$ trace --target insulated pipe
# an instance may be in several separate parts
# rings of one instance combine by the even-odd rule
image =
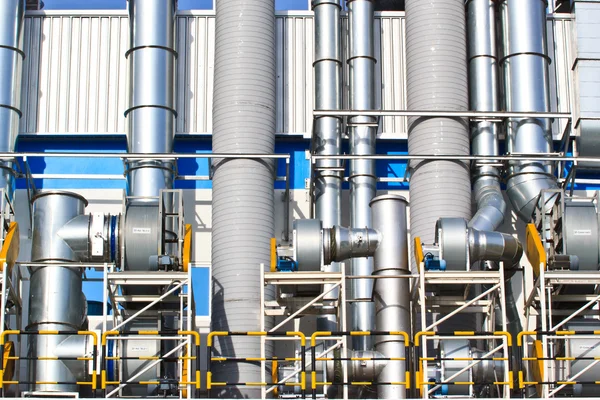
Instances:
[[[315,110],[341,110],[341,72],[342,68],[341,53],[340,15],[341,6],[338,0],[316,0],[311,3],[314,12],[315,46],[315,60],[314,64],[315,84]],[[322,222],[324,228],[330,228],[341,223],[341,189],[342,181],[341,162],[337,160],[319,160],[316,165],[315,190],[316,194],[315,198],[316,218]],[[341,151],[341,134],[342,124],[340,119],[336,117],[320,117],[315,119],[313,142],[314,153],[318,155],[339,155]],[[337,320],[336,315],[324,315],[317,318],[317,331],[337,331]],[[333,263],[324,267],[325,271],[332,272],[340,272],[340,263]],[[325,297],[330,301],[338,298],[339,292],[336,288]],[[329,290],[329,285],[324,285],[324,291]]]
[[[375,110],[375,69],[376,63],[374,41],[374,3],[370,0],[348,0],[348,23],[350,56],[348,60],[350,75],[350,110]],[[372,228],[372,221],[368,205],[376,194],[376,176],[374,160],[351,160],[349,180],[350,188],[350,223],[352,228]],[[370,279],[352,281],[352,297],[360,302],[351,303],[351,330],[370,331],[374,325],[374,306],[371,301],[373,284]],[[374,155],[377,129],[377,119],[373,117],[359,116],[348,119],[350,134],[350,153],[354,155]],[[373,271],[373,258],[354,258],[351,262],[352,275],[371,275]],[[352,347],[356,350],[369,350],[372,346],[372,339],[367,336],[354,336]]]
[[[21,83],[22,65],[25,55],[22,49],[23,45],[24,0],[1,0],[0,5],[0,152],[14,152],[17,138],[21,114]],[[12,162],[2,161],[0,165],[0,189],[5,189],[8,200],[12,202],[15,188],[13,167]]]
[[[549,77],[548,66],[551,59],[547,56],[546,41],[546,2],[542,0],[503,0],[500,5],[503,41],[503,57],[500,64],[503,72],[506,112],[550,112],[549,93]],[[525,222],[529,222],[541,190],[557,188],[556,178],[552,175],[551,164],[542,162],[530,161],[511,164],[507,181],[507,192],[514,209]],[[549,154],[552,150],[551,121],[547,119],[529,118],[509,118],[507,124],[507,148],[509,153],[534,154]]]
[[[151,154],[156,153],[169,153],[173,152],[174,125],[177,114],[174,107],[175,67],[177,54],[174,48],[174,25],[177,0],[129,0],[130,48],[126,54],[130,69],[130,87],[129,107],[125,112],[128,122],[128,152],[133,153]],[[128,195],[138,197],[158,197],[160,189],[172,189],[174,162],[153,160],[150,156],[149,159],[130,162],[127,173],[128,183]]]
[[[33,198],[33,232],[31,256],[31,262],[45,262],[53,265],[32,268],[30,279],[29,318],[27,331],[51,330],[70,331],[75,332],[82,329],[86,319],[86,300],[82,290],[82,270],[78,268],[68,268],[61,265],[79,261],[78,255],[59,235],[60,230],[70,221],[84,213],[87,202],[83,197],[73,193],[52,191],[39,194]],[[73,372],[79,370],[83,373],[85,363],[79,362],[73,370],[69,369],[63,361],[55,360],[34,360],[28,360],[30,381],[49,382],[74,382],[84,380]],[[29,357],[55,357],[58,350],[71,337],[64,335],[38,335],[30,337]],[[78,392],[78,386],[74,384],[41,384],[33,386],[32,390],[48,392]],[[84,348],[79,348],[79,353],[71,356],[76,357],[84,355]]]
[[[496,31],[495,4],[494,0],[468,0],[467,4],[468,26],[468,38],[470,105],[472,111],[499,111],[498,98],[498,63],[496,45]],[[506,211],[506,204],[502,195],[500,185],[500,173],[497,167],[480,162],[474,170],[474,181],[473,185],[474,197],[477,204],[477,211],[469,223],[469,227],[482,231],[494,231],[502,224]],[[476,121],[471,124],[471,142],[473,155],[492,156],[498,155],[498,123],[491,121]]]
[[[270,265],[270,240],[274,234],[274,176],[273,165],[271,161],[230,158],[226,160],[213,160],[212,255],[213,290],[212,307],[212,331],[256,331],[261,329],[260,320],[266,318],[264,330],[268,331],[272,326],[273,320],[260,314],[261,299],[260,264]],[[213,124],[213,153],[273,154],[276,126],[275,101],[276,87],[275,27],[274,0],[220,0],[216,2]],[[213,371],[214,381],[261,382],[260,362],[244,363],[218,363]],[[222,337],[214,345],[222,356],[255,357],[261,352],[260,339],[255,337]],[[213,389],[217,396],[229,398],[260,398],[260,387],[241,386]],[[266,341],[266,358],[272,356],[272,342]]]
[[[406,0],[407,78],[408,110],[463,111],[468,110],[468,92],[466,30],[464,0]],[[468,164],[457,161],[422,161],[411,163],[410,199],[411,203],[411,237],[420,237],[423,243],[434,243],[434,228],[438,219],[444,217],[471,219],[471,189]],[[443,155],[469,155],[469,145],[468,122],[462,118],[421,118],[409,118],[408,138],[409,154],[414,155],[426,154]]]
[[[373,217],[373,228],[379,232],[380,242],[374,254],[374,274],[378,276],[411,274],[408,259],[406,201],[404,197],[392,195],[385,195],[374,198],[370,204]],[[376,331],[396,331],[411,332],[410,321],[409,279],[396,278],[377,279],[374,289],[374,294],[376,314]],[[401,358],[406,356],[404,341],[403,337],[393,336],[378,336],[375,341],[375,350],[387,358]],[[389,360],[379,374],[377,380],[383,383],[396,382],[405,378],[405,362]],[[404,385],[377,385],[377,394],[379,399],[401,399],[406,398],[406,389]]]

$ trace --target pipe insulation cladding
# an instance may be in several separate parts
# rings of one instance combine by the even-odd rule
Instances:
[[[21,83],[22,67],[25,54],[23,50],[23,34],[25,5],[23,0],[1,0],[0,5],[0,152],[13,152],[15,149],[21,115]],[[15,187],[13,167],[12,162],[2,161],[0,165],[0,189],[5,189],[8,200],[12,201]]]
[[[157,153],[167,154],[173,152],[174,127],[177,114],[174,107],[175,69],[177,54],[174,47],[176,0],[129,0],[130,48],[126,53],[129,64],[130,80],[129,107],[125,112],[128,122],[128,151],[132,153],[152,154]],[[128,186],[128,195],[136,197],[157,197],[161,189],[172,189],[174,162],[154,160],[150,159],[130,162],[127,170]]]
[[[551,59],[547,56],[546,39],[546,2],[542,0],[504,0],[499,4],[503,39],[503,53],[500,64],[503,72],[505,108],[507,112],[550,112],[549,91],[549,74],[548,67]],[[524,222],[529,222],[541,190],[557,188],[556,178],[552,175],[551,164],[539,161],[511,163],[507,180],[507,193],[515,211]],[[551,123],[550,119],[528,118],[510,118],[507,123],[507,149],[508,153],[533,154],[549,154],[552,150],[552,140]]]
[[[315,84],[315,110],[338,110],[342,109],[341,100],[341,76],[342,72],[340,16],[341,7],[340,0],[313,0],[312,5],[314,13],[315,45],[315,60],[314,64]],[[316,166],[315,189],[315,217],[322,222],[324,228],[329,228],[341,224],[341,196],[343,175],[340,170],[342,163],[338,160],[318,160]],[[340,118],[334,117],[320,117],[315,120],[313,141],[311,145],[316,155],[337,155],[341,153],[342,122]],[[317,317],[317,331],[337,331],[337,317],[333,314]],[[323,267],[326,272],[340,272],[340,263],[332,263]],[[339,295],[339,290],[335,289],[325,297],[329,300],[336,300]],[[332,285],[325,285],[323,290],[328,291]]]
[[[406,0],[407,97],[409,110],[458,111],[468,110],[469,102],[468,91],[465,5],[464,0]],[[411,173],[410,192],[411,234],[413,238],[420,237],[423,243],[433,243],[436,223],[439,218],[448,217],[471,219],[471,191],[469,165],[463,162],[443,161],[411,162]],[[408,136],[409,155],[470,155],[468,121],[461,118],[440,118],[421,117],[409,119]]]
[[[273,154],[276,124],[275,98],[276,94],[275,13],[273,0],[218,0],[216,4],[216,29],[212,144],[214,153],[232,153],[232,158],[213,160],[212,245],[213,294],[212,301],[212,331],[269,331],[273,322],[268,318],[264,327],[260,326],[260,264],[270,266],[270,240],[274,235],[274,164],[268,160],[235,159],[235,153]],[[261,363],[218,363],[213,370],[214,381],[245,382],[261,382]],[[216,351],[222,356],[255,357],[260,355],[260,337],[223,337],[215,342]],[[257,387],[240,386],[236,387],[223,387],[213,391],[218,397],[235,398],[259,398],[261,389]],[[272,357],[272,345],[266,341],[266,358]],[[265,295],[273,296],[272,290]]]
[[[349,75],[349,105],[351,110],[372,110],[376,109],[375,94],[375,70],[376,66],[374,32],[374,3],[370,0],[352,0],[347,2],[348,8],[348,38],[350,55],[348,59]],[[377,180],[374,160],[351,160],[349,176],[350,194],[350,224],[352,228],[372,228],[372,221],[369,204],[376,195]],[[358,279],[351,282],[352,298],[360,301],[351,303],[351,330],[372,331],[375,321],[374,306],[370,300],[372,296],[373,282],[369,279]],[[350,154],[355,155],[374,155],[376,151],[375,146],[378,122],[377,118],[368,116],[356,116],[348,119],[350,142]],[[373,271],[373,258],[352,258],[351,263],[351,274],[359,276],[370,276]],[[368,336],[354,336],[352,347],[356,350],[371,350],[373,339]]]

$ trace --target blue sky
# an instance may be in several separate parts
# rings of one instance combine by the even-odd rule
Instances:
[[[43,0],[46,9],[117,9],[126,7],[126,0]],[[296,9],[307,9],[309,0],[275,0],[277,9],[281,10]],[[208,9],[212,8],[212,0],[179,0],[179,9]]]

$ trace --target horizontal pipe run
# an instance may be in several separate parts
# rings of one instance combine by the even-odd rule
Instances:
[[[356,158],[382,160],[438,160],[461,161],[488,161],[492,160],[501,161],[571,161],[600,162],[600,157],[575,157],[559,155],[554,156],[550,155],[538,155],[534,154],[530,155],[521,154],[517,155],[497,156],[450,155],[386,155],[358,156],[350,155],[328,156],[312,156],[311,159],[313,163],[320,159],[329,159],[334,158],[342,160],[351,160]]]
[[[572,113],[546,112],[503,112],[481,111],[442,111],[398,110],[342,110],[338,111],[334,110],[314,110],[312,116],[317,117],[333,116],[342,117],[369,116],[422,117],[441,117],[464,118],[483,118],[487,119],[494,118],[546,118],[569,119],[572,117]]]

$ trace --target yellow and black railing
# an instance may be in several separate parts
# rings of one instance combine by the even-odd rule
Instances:
[[[101,383],[100,387],[106,397],[106,391],[108,386],[131,385],[160,385],[162,382],[158,380],[142,381],[143,380],[135,381],[131,380],[123,381],[112,381],[108,380],[107,375],[108,361],[116,361],[133,360],[166,362],[195,361],[195,374],[188,373],[184,375],[178,384],[186,390],[190,387],[196,388],[196,397],[198,397],[201,386],[200,359],[201,343],[200,334],[195,331],[147,331],[141,330],[139,331],[108,331],[103,333],[102,338],[102,358]],[[195,351],[193,357],[188,354],[182,356],[164,357],[157,355],[152,355],[132,357],[118,356],[107,356],[107,345],[109,340],[135,335],[144,336],[170,336],[174,335],[183,336],[189,336],[194,338]],[[194,374],[195,380],[191,382],[188,378]],[[183,340],[178,337],[173,337],[172,340]]]
[[[481,386],[485,385],[496,386],[505,386],[512,390],[514,386],[513,373],[510,367],[511,363],[513,341],[512,336],[509,332],[501,331],[489,332],[481,331],[460,331],[446,332],[422,331],[415,335],[414,342],[418,359],[418,369],[416,373],[416,387],[419,392],[426,390],[431,386],[440,386],[444,385],[461,386]],[[427,367],[427,362],[458,361],[469,362],[473,365],[464,368],[466,370],[471,368],[480,361],[507,362],[507,375],[503,381],[458,381],[453,379],[449,379],[441,381],[430,380],[426,375]],[[476,357],[435,357],[423,356],[423,349],[426,345],[424,338],[434,338],[442,340],[446,338],[485,339],[499,339],[504,340],[506,347],[506,355],[503,357],[498,357],[493,354],[488,356]]]
[[[374,387],[384,385],[392,385],[405,386],[406,389],[410,389],[410,336],[405,332],[395,331],[319,331],[311,334],[311,363],[312,367],[311,372],[311,387],[313,400],[317,398],[317,388],[320,386],[369,386]],[[341,337],[343,336],[396,336],[401,337],[404,344],[406,357],[400,357],[396,358],[388,357],[317,357],[316,347],[318,339],[326,339],[332,337]],[[318,381],[317,376],[317,370],[316,366],[318,361],[340,361],[344,362],[359,361],[400,361],[405,362],[405,374],[404,381],[392,382],[366,381],[354,381],[352,380],[343,382],[323,381]]]
[[[97,387],[97,374],[95,369],[97,364],[97,357],[98,337],[95,331],[71,331],[49,330],[32,331],[10,330],[5,330],[0,335],[0,369],[0,397],[4,397],[4,390],[5,386],[10,384],[41,385],[73,385],[90,386],[93,393]],[[32,357],[10,356],[5,356],[4,352],[7,339],[9,335],[25,335],[29,336],[44,335],[73,335],[88,336],[92,338],[93,348],[91,357],[84,354],[78,357],[54,357],[48,356]],[[29,360],[52,361],[92,361],[92,370],[90,371],[91,381],[55,381],[57,382],[38,381],[4,380],[4,365],[5,357],[10,360]]]
[[[298,386],[301,388],[302,397],[305,398],[306,384],[306,336],[301,332],[292,331],[282,332],[241,332],[220,331],[209,333],[207,340],[207,369],[206,382],[209,398],[213,397],[212,392],[213,387],[247,386],[262,387],[266,387],[270,384],[267,382],[216,382],[212,380],[212,362],[271,362],[275,365],[280,361],[296,361],[301,363],[300,379],[300,383],[290,382],[272,382],[273,385]],[[287,358],[284,359],[275,357],[231,357],[223,356],[213,357],[214,341],[216,337],[225,337],[227,336],[241,336],[264,337],[295,337],[300,343],[301,353],[301,357]]]
[[[543,396],[544,390],[554,386],[552,396],[563,388],[573,385],[600,385],[600,380],[576,380],[575,377],[563,377],[563,380],[547,380],[545,362],[548,361],[558,362],[563,361],[590,361],[593,363],[600,363],[600,357],[596,356],[583,356],[579,357],[567,356],[547,356],[543,347],[543,338],[564,340],[571,339],[575,339],[579,336],[596,337],[600,340],[600,330],[590,331],[581,331],[564,330],[560,331],[525,331],[518,334],[517,339],[517,346],[520,351],[519,361],[518,384],[520,390],[523,391],[530,386],[535,386],[539,396]],[[534,338],[533,342],[526,342],[526,337]],[[532,347],[530,351],[526,352],[525,347],[529,345]],[[525,365],[529,362],[529,368]],[[531,355],[524,355],[531,353]]]

